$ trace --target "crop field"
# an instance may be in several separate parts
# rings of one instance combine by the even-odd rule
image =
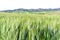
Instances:
[[[38,14],[26,13],[6,13],[0,12],[0,40],[60,40],[60,14],[58,13],[53,13],[49,14],[51,13],[47,14],[48,13],[44,14],[40,14],[36,13]]]

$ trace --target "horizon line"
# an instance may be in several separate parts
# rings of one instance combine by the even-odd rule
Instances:
[[[11,10],[22,9],[60,9],[58,8],[16,8],[12,9],[6,9],[0,10],[0,11]]]

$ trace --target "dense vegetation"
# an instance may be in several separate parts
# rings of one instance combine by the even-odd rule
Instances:
[[[55,13],[56,14],[34,14],[30,13],[32,14],[26,13],[28,14],[22,13],[24,14],[20,13],[0,13],[0,40],[60,40],[60,15]]]

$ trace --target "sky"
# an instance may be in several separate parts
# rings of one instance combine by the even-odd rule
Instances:
[[[0,0],[0,10],[11,10],[21,8],[27,9],[31,9],[34,8],[32,9],[43,8],[60,8],[60,0]]]

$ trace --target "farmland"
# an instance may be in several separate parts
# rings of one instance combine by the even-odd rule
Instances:
[[[60,40],[60,12],[49,12],[51,13],[48,12],[44,14],[36,13],[37,14],[33,13],[27,13],[29,12],[25,13],[8,13],[0,12],[0,40]]]

